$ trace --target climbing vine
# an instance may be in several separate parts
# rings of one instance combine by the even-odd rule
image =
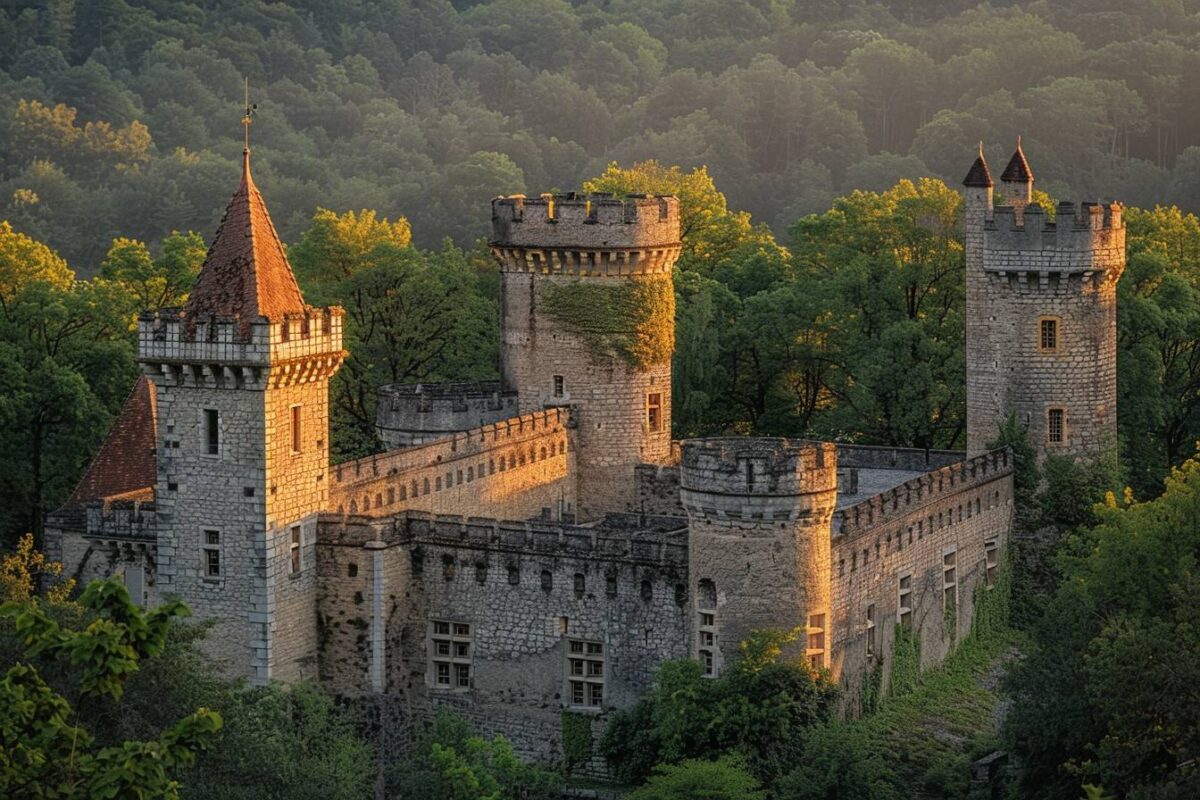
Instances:
[[[861,715],[866,716],[871,715],[879,708],[882,698],[882,688],[883,668],[882,663],[877,661],[874,666],[866,675],[861,686],[860,695]]]
[[[889,696],[894,698],[902,696],[914,690],[918,684],[920,673],[921,646],[919,634],[911,627],[897,624],[895,628],[892,663],[889,684]]]
[[[538,292],[538,299],[544,312],[585,343],[594,357],[617,356],[632,367],[641,369],[670,361],[674,348],[674,324],[675,300],[672,278],[668,275],[629,279],[614,284],[579,280],[563,283],[542,282]]]
[[[573,712],[564,711],[561,716],[561,731],[565,772],[570,773],[581,765],[585,764],[593,755],[593,740],[591,722],[591,717]]]

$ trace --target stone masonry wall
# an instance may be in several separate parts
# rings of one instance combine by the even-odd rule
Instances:
[[[377,431],[388,450],[431,442],[457,432],[462,432],[514,417],[518,412],[516,392],[501,392],[499,380],[494,382],[399,385],[381,387],[378,393]]]
[[[519,519],[545,515],[555,518],[575,512],[574,450],[567,409],[547,409],[458,434],[430,443],[372,456],[334,466],[329,508],[345,513],[378,516],[409,510]]]
[[[871,670],[881,667],[885,685],[890,670],[898,611],[900,576],[911,575],[913,625],[920,637],[922,668],[938,663],[969,630],[973,618],[975,595],[984,580],[985,542],[996,541],[999,555],[1005,551],[1012,518],[1012,467],[1007,451],[996,451],[933,471],[836,513],[832,547],[833,667],[845,687],[843,706],[848,713],[858,713],[863,681]],[[952,629],[945,626],[942,559],[949,550],[955,551],[958,611]],[[875,605],[874,655],[867,655],[867,606]]]

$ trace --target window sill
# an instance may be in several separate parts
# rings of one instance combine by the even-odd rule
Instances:
[[[572,713],[595,716],[601,716],[604,712],[604,707],[571,705],[564,705],[564,709]]]

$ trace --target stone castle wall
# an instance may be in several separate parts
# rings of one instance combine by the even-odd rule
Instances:
[[[687,656],[686,537],[681,519],[609,517],[603,527],[477,520],[409,512],[390,518],[322,517],[319,537],[322,560],[321,615],[323,635],[322,679],[334,690],[354,694],[376,684],[382,691],[405,693],[414,718],[429,718],[437,705],[448,705],[474,722],[483,733],[503,732],[526,758],[555,759],[561,754],[561,713],[571,707],[565,693],[568,640],[575,638],[604,644],[605,711],[630,706],[649,686],[653,670],[663,659]],[[432,619],[470,624],[472,685],[463,689],[437,689],[427,673],[429,624]],[[598,733],[605,714],[595,715]]]
[[[575,452],[568,410],[555,408],[531,413],[413,447],[388,452],[337,465],[333,469],[329,508],[345,513],[374,516],[389,515],[405,509],[421,511],[520,519],[538,516],[557,518],[575,513]]]
[[[985,542],[995,542],[1001,555],[1006,547],[1012,520],[1012,465],[1008,452],[1001,449],[941,468],[838,511],[833,517],[832,585],[834,669],[846,689],[843,700],[847,712],[857,712],[862,683],[871,670],[881,667],[885,685],[892,659],[901,576],[911,575],[911,603],[913,626],[921,640],[922,668],[939,663],[969,630],[974,614],[974,599],[985,577]],[[958,611],[950,628],[945,624],[943,583],[944,555],[955,552]],[[868,607],[874,605],[874,655],[868,655]]]

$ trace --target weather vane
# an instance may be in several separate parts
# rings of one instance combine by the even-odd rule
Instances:
[[[244,99],[245,105],[244,114],[242,121],[244,128],[244,145],[246,150],[249,151],[249,128],[252,123],[252,118],[257,110],[257,104],[251,104],[249,100],[248,78],[244,78]]]

